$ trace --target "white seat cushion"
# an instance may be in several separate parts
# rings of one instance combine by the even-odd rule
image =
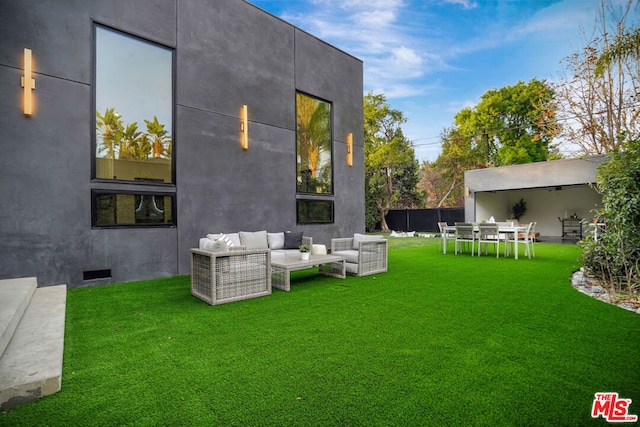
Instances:
[[[345,269],[347,273],[354,274],[358,274],[358,264],[356,263],[345,263]]]
[[[280,261],[284,261],[286,257],[286,255],[283,251],[279,250],[274,250],[276,251],[271,251],[271,260],[272,262],[276,261],[276,262]]]
[[[335,255],[343,257],[347,263],[358,263],[358,256],[359,252],[356,250],[345,250],[343,251],[338,251],[332,252],[332,255]]]

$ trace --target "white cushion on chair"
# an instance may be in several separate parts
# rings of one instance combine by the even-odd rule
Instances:
[[[370,235],[356,233],[354,234],[353,245],[353,249],[357,250],[359,249],[359,245],[361,241],[365,241],[378,240],[382,239],[382,236]]]
[[[200,249],[212,252],[229,252],[229,247],[224,241],[220,240],[212,240],[208,238],[201,238],[200,241]]]
[[[239,234],[241,244],[249,250],[256,249],[268,249],[268,239],[266,229],[265,231],[249,232],[240,231]]]
[[[239,240],[237,242],[224,233],[220,233],[222,234],[207,234],[207,238],[214,241],[223,241],[228,247],[237,246],[241,246]]]
[[[347,273],[356,274],[358,274],[358,264],[356,263],[345,263],[345,269]]]
[[[283,249],[284,248],[285,238],[284,232],[280,232],[278,233],[267,233],[267,237],[269,248],[273,250]]]
[[[359,251],[355,250],[345,250],[341,251],[338,251],[332,252],[332,255],[336,255],[345,258],[346,262],[349,263],[358,263],[358,257]]]
[[[206,247],[211,244],[208,242],[213,242],[213,240],[205,237],[206,238],[200,238],[199,241],[199,249],[206,250]]]
[[[240,239],[239,233],[225,233],[225,234],[229,239],[232,242],[233,246],[242,246]]]
[[[313,244],[311,250],[311,254],[315,254],[314,255],[318,254],[325,255],[327,254],[327,250],[325,245],[319,244]]]

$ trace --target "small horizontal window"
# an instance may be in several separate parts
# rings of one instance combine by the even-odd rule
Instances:
[[[142,194],[99,192],[94,192],[92,196],[93,212],[93,227],[138,227],[161,226],[175,226],[174,196],[166,194]]]
[[[334,223],[334,201],[304,200],[297,200],[297,222],[300,224],[329,223]]]

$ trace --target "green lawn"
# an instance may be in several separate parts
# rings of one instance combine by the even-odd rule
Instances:
[[[571,287],[569,278],[578,265],[579,248],[574,245],[536,244],[536,259],[481,257],[438,253],[438,239],[391,239],[388,273],[344,280],[316,276],[309,272],[294,273],[291,293],[276,290],[269,296],[212,307],[189,295],[189,276],[69,290],[62,391],[0,414],[0,425],[23,426],[129,425],[348,426],[479,425],[566,426],[608,424],[601,418],[594,420],[590,415],[595,392],[618,392],[620,397],[633,399],[629,413],[640,415],[640,316],[582,295]]]

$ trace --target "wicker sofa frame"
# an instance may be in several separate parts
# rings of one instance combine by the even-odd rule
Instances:
[[[376,240],[370,240],[360,241],[358,250],[357,265],[357,269],[355,273],[349,270],[349,262],[347,262],[347,273],[355,274],[357,276],[364,276],[388,271],[387,270],[388,262],[388,241],[385,239],[378,239]],[[331,240],[331,254],[336,254],[336,252],[353,250],[354,237],[347,238],[335,238]]]
[[[259,250],[235,250],[227,252],[213,252],[196,249],[191,249],[191,294],[211,305],[216,305],[229,302],[270,295],[272,291],[271,272],[271,253],[269,249]]]

